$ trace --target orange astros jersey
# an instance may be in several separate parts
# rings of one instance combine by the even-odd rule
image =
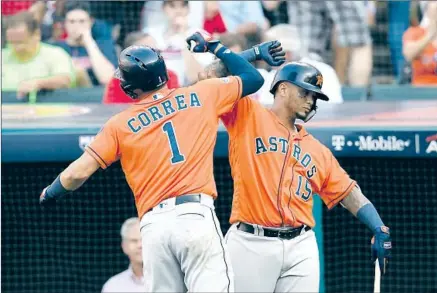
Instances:
[[[185,194],[200,193],[209,194],[215,198],[217,194],[213,173],[213,151],[216,140],[220,115],[230,111],[241,95],[242,87],[240,77],[229,77],[225,78],[204,80],[190,87],[171,90],[166,89],[157,92],[120,113],[109,119],[93,141],[85,150],[99,162],[101,168],[105,169],[115,161],[119,159],[127,181],[134,194],[139,217],[141,218],[146,212],[167,198]]]
[[[298,133],[292,134],[274,113],[253,99],[246,97],[238,101],[232,112],[221,117],[229,133],[229,156],[234,184],[234,196],[230,223],[243,222],[270,227],[290,226],[297,227],[303,224],[313,227],[315,223],[312,213],[313,201],[313,194],[318,194],[330,209],[344,198],[356,184],[341,167],[330,151],[316,139],[305,131],[304,127],[298,125]]]

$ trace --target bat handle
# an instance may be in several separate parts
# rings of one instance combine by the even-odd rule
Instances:
[[[379,263],[378,258],[375,262],[375,268],[374,285],[374,293],[379,293],[381,292],[380,288],[381,280],[381,273],[379,265]]]

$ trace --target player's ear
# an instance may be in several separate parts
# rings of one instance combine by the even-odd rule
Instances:
[[[121,242],[121,247],[125,255],[126,253],[127,255],[127,242],[123,240]]]
[[[278,87],[277,91],[280,95],[285,97],[286,95],[287,97],[288,91],[289,90],[285,82],[283,82],[279,84]]]

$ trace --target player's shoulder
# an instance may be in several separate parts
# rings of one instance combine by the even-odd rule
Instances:
[[[316,155],[325,156],[329,156],[331,153],[330,149],[321,142],[305,129],[302,125],[298,125],[300,135],[304,141],[311,149],[312,155],[318,156]]]
[[[228,77],[212,78],[206,79],[199,81],[190,87],[203,88],[207,89],[209,88],[207,87],[224,85],[232,83],[238,80],[239,77],[235,76],[226,76]]]

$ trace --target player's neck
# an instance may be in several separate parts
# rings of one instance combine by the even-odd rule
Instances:
[[[131,267],[133,272],[135,276],[139,278],[143,277],[143,273],[142,264],[140,263],[131,263]]]
[[[144,101],[144,100],[149,98],[153,98],[154,95],[158,95],[162,93],[165,93],[169,91],[167,84],[166,83],[163,87],[158,90],[151,92],[144,93],[141,97],[136,100],[138,102]]]
[[[292,132],[296,132],[295,120],[296,120],[295,116],[290,116],[290,114],[284,106],[279,104],[280,103],[274,103],[271,109],[271,110],[279,119],[282,123],[284,125]]]

